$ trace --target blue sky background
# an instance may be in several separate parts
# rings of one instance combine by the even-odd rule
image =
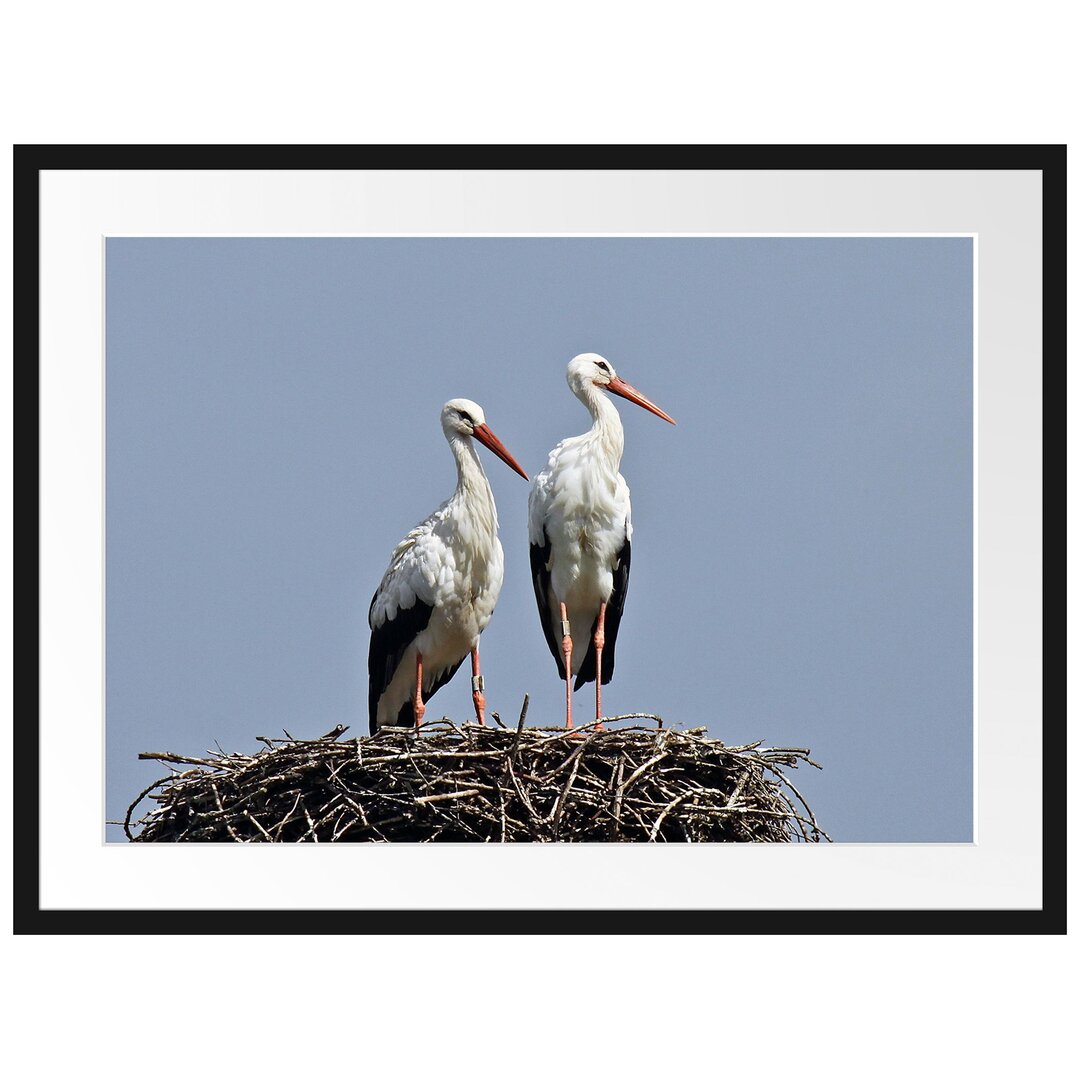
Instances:
[[[824,771],[801,769],[792,777],[836,841],[970,841],[972,824],[972,241],[952,238],[359,239],[110,239],[107,243],[107,816],[114,821],[162,768],[136,759],[140,750],[258,750],[255,735],[318,736],[340,722],[366,733],[367,607],[395,542],[452,491],[455,471],[437,419],[447,398],[469,396],[531,476],[558,439],[585,430],[589,416],[565,386],[565,364],[575,353],[596,350],[679,421],[675,428],[620,400],[635,526],[633,567],[613,683],[605,689],[605,712],[661,712],[671,725],[704,725],[723,741],[809,747]],[[499,607],[481,642],[489,707],[514,720],[528,691],[532,724],[560,723],[563,691],[543,639],[529,580],[525,482],[481,448],[499,508],[507,574]],[[433,715],[471,715],[466,669],[430,702]],[[576,716],[588,717],[591,687],[575,695]]]

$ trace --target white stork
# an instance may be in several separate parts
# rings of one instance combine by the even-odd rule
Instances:
[[[441,424],[457,466],[457,486],[452,496],[399,542],[369,608],[369,721],[372,735],[381,727],[421,724],[427,700],[454,675],[466,656],[472,654],[474,708],[479,724],[484,722],[483,680],[479,668],[478,639],[493,614],[503,581],[503,551],[497,536],[498,521],[492,491],[473,445],[475,438],[528,480],[528,476],[486,424],[482,407],[467,399],[453,399],[442,408]]]
[[[578,675],[574,691],[589,681],[596,681],[596,719],[601,717],[601,684],[610,682],[614,668],[614,650],[629,578],[632,527],[629,488],[618,470],[625,443],[619,413],[604,391],[624,397],[674,425],[674,419],[634,388],[619,378],[610,362],[595,353],[574,356],[567,368],[568,385],[590,412],[594,423],[587,433],[563,440],[550,452],[546,468],[535,476],[529,494],[529,538],[533,583],[544,635],[559,672],[566,681],[566,727],[572,727],[571,674]]]

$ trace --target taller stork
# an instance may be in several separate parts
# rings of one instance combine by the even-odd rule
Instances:
[[[544,634],[560,675],[566,680],[566,727],[572,727],[572,675],[577,675],[574,691],[589,681],[596,682],[596,719],[601,717],[601,685],[611,681],[614,668],[614,651],[629,579],[632,525],[629,488],[619,471],[625,441],[619,414],[607,394],[624,397],[674,425],[675,421],[644,395],[618,377],[611,363],[595,353],[575,355],[567,367],[567,380],[572,391],[587,408],[594,422],[589,432],[563,440],[550,452],[546,468],[534,477],[529,496],[529,537],[533,584]]]
[[[372,735],[383,726],[420,725],[427,700],[453,676],[467,655],[472,654],[473,700],[477,721],[483,724],[485,704],[477,641],[491,618],[503,583],[503,551],[497,536],[498,521],[493,494],[473,444],[479,441],[528,481],[527,474],[486,424],[483,408],[467,399],[452,399],[442,408],[441,425],[457,466],[456,491],[397,545],[369,608],[369,722]]]

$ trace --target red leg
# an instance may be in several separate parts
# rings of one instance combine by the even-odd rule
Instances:
[[[596,699],[596,719],[600,720],[602,715],[601,702],[601,690],[602,654],[605,641],[604,630],[606,602],[601,602],[594,639],[596,679],[595,685]],[[604,730],[603,725],[597,724],[595,730]]]
[[[426,708],[422,699],[422,681],[423,677],[422,656],[418,650],[416,657],[416,681],[414,701],[413,703],[416,726],[419,730]]]
[[[566,728],[573,728],[572,713],[572,695],[571,672],[572,641],[565,603],[560,602],[560,614],[562,633],[562,646],[566,683]]]
[[[472,692],[474,707],[478,723],[483,726],[485,722],[484,717],[485,704],[484,689],[484,681],[480,671],[478,644],[472,651]]]

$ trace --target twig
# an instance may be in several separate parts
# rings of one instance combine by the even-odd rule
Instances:
[[[122,822],[127,838],[137,841],[331,842],[368,841],[478,842],[569,841],[815,842],[828,839],[787,771],[810,761],[808,750],[752,744],[733,748],[706,737],[705,729],[673,730],[652,714],[622,714],[605,720],[655,721],[658,727],[628,726],[597,731],[595,721],[575,729],[525,727],[530,698],[525,695],[516,728],[457,724],[448,718],[429,722],[419,737],[414,729],[382,730],[376,735],[342,742],[336,729],[315,740],[263,739],[264,748],[254,754],[226,754],[219,747],[204,759],[168,752],[146,753],[143,758],[162,762],[172,773],[140,792]],[[133,814],[148,797],[152,807],[136,822]]]

